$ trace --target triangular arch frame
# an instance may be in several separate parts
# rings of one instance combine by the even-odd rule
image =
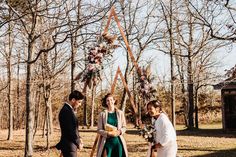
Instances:
[[[137,61],[136,61],[129,45],[129,43],[120,24],[120,22],[117,15],[115,11],[115,7],[113,5],[112,8],[111,8],[107,23],[105,28],[103,34],[107,34],[108,33],[108,29],[110,25],[112,18],[113,17],[115,21],[116,22],[121,35],[124,41],[129,55],[133,64],[136,69],[139,76],[141,76],[141,69],[138,65]],[[134,103],[134,99],[129,90],[128,86],[120,69],[120,67],[118,67],[116,73],[111,89],[111,93],[114,93],[114,91],[118,77],[119,75],[120,77],[129,97],[130,101],[131,104],[136,115],[138,111],[136,104]]]

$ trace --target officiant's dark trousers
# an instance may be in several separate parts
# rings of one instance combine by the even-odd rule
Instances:
[[[77,151],[62,151],[63,157],[77,157]]]

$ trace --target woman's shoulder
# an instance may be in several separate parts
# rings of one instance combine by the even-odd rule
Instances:
[[[164,120],[166,120],[164,121],[169,120],[169,118],[167,114],[165,113],[161,113],[160,115],[160,119]]]
[[[105,109],[103,110],[98,114],[101,115],[105,115],[106,114],[106,110]]]
[[[116,112],[120,114],[124,114],[125,113],[121,110],[117,108],[116,107]]]

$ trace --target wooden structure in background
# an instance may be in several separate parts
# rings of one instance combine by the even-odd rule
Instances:
[[[232,81],[224,85],[221,90],[222,109],[222,116],[223,128],[225,131],[230,130],[236,130],[236,81]]]
[[[225,131],[236,130],[236,81],[231,81],[233,80],[229,81],[222,82],[218,84],[213,86],[215,90],[219,89],[221,90],[221,94],[222,112],[222,120],[223,128]]]

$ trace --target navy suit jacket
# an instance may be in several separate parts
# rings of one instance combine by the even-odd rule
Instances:
[[[59,119],[61,131],[61,137],[60,141],[56,146],[57,149],[65,151],[77,151],[77,149],[80,143],[80,138],[78,130],[78,120],[75,115],[73,110],[69,105],[65,103],[61,110],[59,114]]]

